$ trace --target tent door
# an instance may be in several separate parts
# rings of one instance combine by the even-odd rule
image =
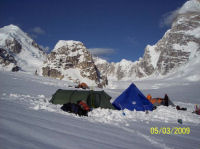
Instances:
[[[93,93],[89,95],[87,101],[88,106],[94,108],[98,108],[100,106],[101,98],[100,94],[95,94]]]

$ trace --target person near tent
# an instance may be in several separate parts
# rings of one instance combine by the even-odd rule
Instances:
[[[35,72],[36,77],[38,74],[37,69]]]
[[[197,103],[195,106],[195,110],[196,111],[192,112],[197,114],[200,115],[200,107],[198,107]]]
[[[169,98],[167,94],[165,94],[164,100],[164,104],[165,106],[169,106]]]

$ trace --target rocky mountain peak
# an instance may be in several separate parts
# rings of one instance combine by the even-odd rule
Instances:
[[[53,50],[51,50],[55,52],[64,47],[68,49],[69,49],[73,50],[74,48],[79,47],[80,48],[84,46],[84,44],[83,43],[79,41],[69,40],[59,40],[56,44]]]
[[[52,49],[52,53],[57,53],[57,54],[66,56],[67,55],[68,57],[75,58],[73,59],[77,62],[81,62],[86,60],[86,59],[90,61],[93,61],[91,55],[82,42],[78,41],[68,40],[64,41],[66,40],[60,40],[55,46],[53,50]]]
[[[86,48],[82,42],[76,41],[71,41],[73,40],[68,41],[60,40],[52,51],[48,56],[48,58],[43,67],[43,75],[45,76],[63,79],[71,80],[77,83],[86,81],[89,85],[95,85],[97,84],[102,87],[102,86],[106,85],[106,77],[101,76],[99,72],[99,71],[94,63],[92,56],[88,50]]]
[[[23,32],[18,26],[11,24],[6,26],[5,25],[2,29],[1,27],[1,30],[7,32],[5,33],[11,32],[9,33],[14,32]]]

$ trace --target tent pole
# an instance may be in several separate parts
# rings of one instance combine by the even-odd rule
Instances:
[[[126,115],[120,104],[119,105],[122,111],[122,115],[126,116],[124,115]]]

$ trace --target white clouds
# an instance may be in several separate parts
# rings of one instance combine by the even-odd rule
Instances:
[[[36,26],[37,27],[34,27],[29,30],[29,34],[32,38],[36,39],[39,35],[44,35],[46,33],[45,30],[40,27]]]
[[[114,49],[108,48],[91,48],[89,49],[88,49],[92,55],[99,56],[100,57],[109,55],[114,53]]]
[[[176,10],[169,12],[163,15],[162,22],[161,20],[161,24],[162,28],[164,26],[170,26],[174,20],[175,19],[180,15],[183,14],[190,12],[196,12],[200,13],[200,0],[190,0],[188,1],[184,4],[183,5],[181,8],[177,8]]]
[[[176,18],[179,14],[178,13],[179,9],[177,9],[177,10],[169,12],[163,15],[162,18],[160,26],[162,27],[167,26],[171,26],[172,23]]]
[[[33,33],[41,35],[46,33],[45,32],[41,27],[34,27],[32,30]]]

